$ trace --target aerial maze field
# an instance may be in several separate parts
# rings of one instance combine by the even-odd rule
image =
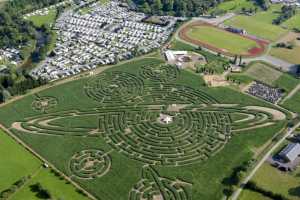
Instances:
[[[14,134],[30,146],[42,156],[96,197],[102,200],[171,200],[216,199],[222,196],[222,189],[221,180],[231,173],[229,168],[239,163],[249,153],[239,148],[257,140],[257,137],[268,139],[276,133],[272,131],[281,129],[289,114],[276,109],[271,105],[231,90],[224,93],[223,89],[215,90],[204,88],[200,83],[199,77],[188,72],[179,70],[175,67],[163,64],[159,60],[151,59],[146,59],[130,64],[126,64],[105,71],[101,74],[64,84],[24,98],[15,103],[6,106],[0,110],[0,121]],[[6,113],[15,113],[7,116]],[[230,95],[219,95],[219,93]]]

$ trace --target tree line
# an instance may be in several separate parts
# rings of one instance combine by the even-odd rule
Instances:
[[[128,0],[128,2],[131,6],[132,2],[136,4],[138,10],[147,14],[158,15],[164,15],[185,16],[197,16],[205,13],[211,8],[215,7],[222,0]]]
[[[292,17],[297,13],[297,9],[296,6],[293,6],[285,5],[283,6],[282,6],[280,15],[275,19],[273,20],[273,24],[279,25],[285,21]]]

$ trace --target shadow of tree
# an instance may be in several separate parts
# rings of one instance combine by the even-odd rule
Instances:
[[[289,192],[289,195],[293,196],[300,197],[300,186],[297,187],[289,189],[288,194]]]

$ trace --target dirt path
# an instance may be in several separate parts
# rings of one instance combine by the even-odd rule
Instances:
[[[281,105],[285,103],[284,102],[291,98],[294,94],[300,90],[300,84],[299,84],[291,91],[290,92],[280,103]]]
[[[12,133],[11,133],[9,129],[8,129],[4,126],[1,124],[0,123],[0,128],[11,137],[18,143],[23,146],[23,147],[29,151],[35,156],[43,162],[48,164],[49,167],[59,173],[63,178],[67,180],[71,183],[72,183],[74,187],[81,191],[85,194],[87,195],[87,197],[93,200],[97,200],[97,198],[95,197],[83,188],[78,184],[71,179],[66,175],[55,167],[54,165],[49,162],[43,157],[34,150],[29,146]]]
[[[252,170],[249,174],[242,182],[239,187],[234,193],[231,197],[230,199],[233,200],[238,200],[238,198],[245,186],[253,177],[258,170],[263,164],[270,156],[285,140],[288,137],[300,126],[300,122],[290,129],[288,129],[286,134],[268,151],[258,163]]]

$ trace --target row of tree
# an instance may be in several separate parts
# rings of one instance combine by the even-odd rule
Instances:
[[[165,15],[186,16],[199,16],[197,15],[204,14],[210,8],[215,7],[219,2],[219,0],[132,0],[128,0],[129,5],[133,3],[130,1],[133,1],[137,6],[138,10],[148,14],[159,15]]]

